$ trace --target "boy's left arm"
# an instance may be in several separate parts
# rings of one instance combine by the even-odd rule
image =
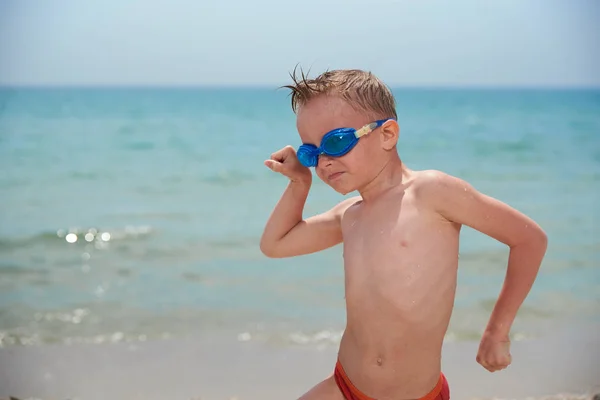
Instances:
[[[518,310],[528,294],[535,280],[547,247],[547,236],[537,223],[527,216],[502,202],[479,192],[468,183],[458,178],[436,171],[427,180],[429,189],[427,198],[431,200],[438,213],[448,220],[471,227],[509,246],[510,250],[507,270],[503,286],[484,333],[480,344],[477,360],[482,366],[492,372],[506,368],[511,362],[509,347],[509,333]]]

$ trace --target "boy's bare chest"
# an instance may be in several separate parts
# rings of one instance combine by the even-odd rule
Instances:
[[[358,275],[381,273],[384,277],[389,273],[396,274],[402,270],[406,271],[439,263],[437,258],[448,251],[444,247],[455,240],[450,240],[455,234],[448,224],[443,222],[430,213],[419,208],[408,200],[397,204],[385,204],[380,207],[369,210],[358,210],[344,218],[342,225],[345,269],[347,274]]]
[[[415,206],[410,204],[392,207],[383,205],[373,210],[361,210],[347,216],[344,220],[342,226],[343,239],[345,248],[350,248],[356,251],[367,251],[371,252],[385,249],[398,248],[407,248],[426,233],[427,227],[422,215]]]

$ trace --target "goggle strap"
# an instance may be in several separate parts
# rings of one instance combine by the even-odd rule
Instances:
[[[378,122],[375,122],[368,124],[361,128],[355,132],[355,138],[359,138],[371,132],[376,128],[379,126]]]

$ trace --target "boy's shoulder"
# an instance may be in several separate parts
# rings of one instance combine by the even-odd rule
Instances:
[[[412,182],[411,186],[416,200],[422,204],[426,205],[438,212],[445,209],[451,204],[455,204],[458,199],[474,195],[475,191],[473,187],[466,181],[460,178],[439,170],[422,170],[413,172]]]
[[[338,218],[342,218],[346,211],[352,207],[361,203],[363,198],[360,196],[352,196],[341,201],[333,207],[330,211],[335,214]]]
[[[412,186],[415,191],[422,195],[433,195],[440,194],[448,190],[453,190],[457,188],[461,188],[464,189],[469,187],[469,183],[459,178],[439,170],[430,169],[430,170],[413,171],[412,182]]]

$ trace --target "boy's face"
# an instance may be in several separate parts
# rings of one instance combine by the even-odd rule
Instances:
[[[381,127],[360,138],[355,147],[348,153],[340,157],[331,157],[324,154],[320,155],[315,170],[320,179],[341,194],[346,194],[361,188],[371,181],[382,168],[387,159],[385,146],[379,136]],[[341,98],[332,96],[317,96],[299,109],[297,115],[297,127],[302,143],[319,146],[324,135],[333,129],[345,127],[358,129],[369,123],[373,122],[370,117],[356,110]]]

